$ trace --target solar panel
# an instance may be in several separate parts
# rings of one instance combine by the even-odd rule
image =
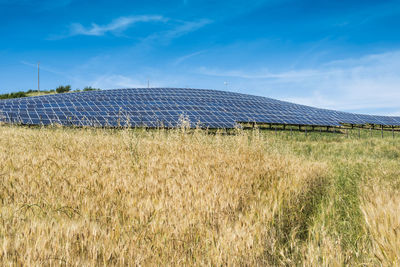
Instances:
[[[176,127],[180,125],[183,117],[187,119],[191,127],[232,128],[239,123],[250,122],[300,125],[339,126],[344,123],[349,124],[374,124],[392,126],[400,126],[400,117],[378,116],[357,114],[311,107],[263,97],[223,91],[203,89],[165,88],[137,88],[133,89],[119,89],[68,93],[12,99],[0,100],[0,121],[30,125],[45,125],[54,124],[82,126],[109,127],[127,126],[134,127]]]

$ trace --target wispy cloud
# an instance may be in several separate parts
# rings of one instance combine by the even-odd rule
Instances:
[[[147,87],[147,85],[145,81],[141,81],[137,80],[125,75],[115,74],[107,74],[99,76],[96,79],[88,83],[93,87],[106,89],[113,88],[117,89],[118,88],[134,88]]]
[[[62,76],[64,76],[69,78],[72,76],[67,75],[67,73],[60,71],[58,71],[52,68],[47,66],[43,66],[43,65],[44,64],[40,65],[40,71],[43,71],[55,74]],[[37,69],[38,66],[37,63],[33,63],[25,61],[21,61],[20,63],[27,66]]]
[[[208,19],[200,19],[202,20],[185,22],[183,24],[169,31],[165,32],[164,37],[168,39],[171,39],[179,37],[191,32],[195,31],[211,23],[212,23],[212,21]]]
[[[112,33],[114,34],[123,31],[137,23],[142,22],[164,22],[168,20],[162,16],[152,15],[144,15],[140,16],[120,17],[105,25],[99,25],[93,22],[90,27],[86,27],[79,23],[74,23],[70,25],[70,32],[68,36],[84,35],[93,36],[100,36],[104,35],[108,33]]]
[[[180,21],[177,23],[178,25],[169,30],[158,32],[155,33],[150,35],[143,40],[143,43],[146,43],[154,41],[160,41],[164,43],[168,43],[173,39],[178,38],[191,32],[193,32],[213,22],[212,20],[206,19],[200,19],[202,20],[192,21]]]
[[[267,69],[256,70],[252,71],[236,69],[232,70],[223,70],[212,68],[200,67],[197,72],[204,75],[223,77],[229,77],[247,79],[295,79],[311,77],[316,76],[322,76],[330,73],[330,71],[323,72],[311,69],[299,70],[291,70],[291,71],[275,73],[271,72]]]
[[[298,69],[281,72],[272,72],[267,69],[261,70],[238,69],[234,70],[222,70],[203,67],[197,70],[198,74],[225,77],[231,80],[233,84],[247,85],[251,90],[271,94],[275,97],[303,104],[321,107],[352,111],[375,110],[385,113],[389,109],[400,109],[400,50],[378,54],[372,54],[357,58],[350,58],[338,61],[327,62],[314,69]]]
[[[178,65],[185,61],[198,55],[202,54],[206,52],[206,50],[203,50],[199,51],[185,55],[178,58],[173,62],[173,65]]]
[[[202,19],[194,21],[181,21],[168,18],[158,15],[142,15],[140,16],[136,16],[120,17],[111,21],[109,24],[101,25],[94,23],[89,26],[85,26],[80,23],[72,23],[69,27],[69,32],[64,35],[52,36],[48,39],[53,40],[62,39],[79,35],[94,36],[102,36],[109,34],[118,35],[138,23],[155,22],[168,23],[167,25],[170,29],[152,33],[142,39],[141,44],[150,43],[154,41],[165,43],[169,43],[172,39],[178,38],[184,35],[197,30],[213,22],[207,19]]]

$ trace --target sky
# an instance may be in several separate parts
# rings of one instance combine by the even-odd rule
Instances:
[[[204,0],[126,1],[44,0],[40,1],[22,0],[0,0],[0,94],[22,90],[37,89],[37,63],[40,62],[40,86],[42,90],[53,89],[60,85],[71,85],[73,89],[89,86],[105,89],[140,87],[158,87],[179,87],[217,89],[269,97],[317,107],[372,114],[400,115],[400,1],[283,0],[215,1]]]

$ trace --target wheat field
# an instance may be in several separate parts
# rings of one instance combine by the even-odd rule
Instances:
[[[292,265],[314,266],[361,265],[400,265],[400,136],[393,138],[363,137],[310,133],[307,137],[300,133],[278,132],[252,130],[248,131],[238,130],[229,133],[182,129],[170,130],[118,129],[82,129],[55,127],[32,128],[2,125],[0,131],[0,264],[7,266],[25,265],[29,266],[160,265]]]

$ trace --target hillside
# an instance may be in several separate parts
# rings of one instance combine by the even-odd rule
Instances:
[[[400,170],[398,163],[400,155],[400,137],[392,138],[368,137],[368,133],[362,133],[362,138],[338,134],[298,133],[263,131],[240,131],[230,134],[209,134],[205,131],[171,130],[117,130],[64,128],[60,127],[32,128],[2,125],[0,129],[0,169],[1,185],[0,264],[44,265],[64,264],[69,265],[166,265],[343,265],[400,265],[400,259],[400,193]]]
[[[35,96],[44,95],[54,94],[72,92],[78,92],[82,90],[79,89],[71,90],[71,86],[67,85],[68,86],[60,86],[55,89],[49,90],[40,90],[42,91],[35,90],[21,91],[2,94],[0,94],[0,100],[3,99],[11,99],[18,98]],[[98,88],[93,88],[89,86],[90,87],[85,87],[82,91],[87,91],[102,90]]]

